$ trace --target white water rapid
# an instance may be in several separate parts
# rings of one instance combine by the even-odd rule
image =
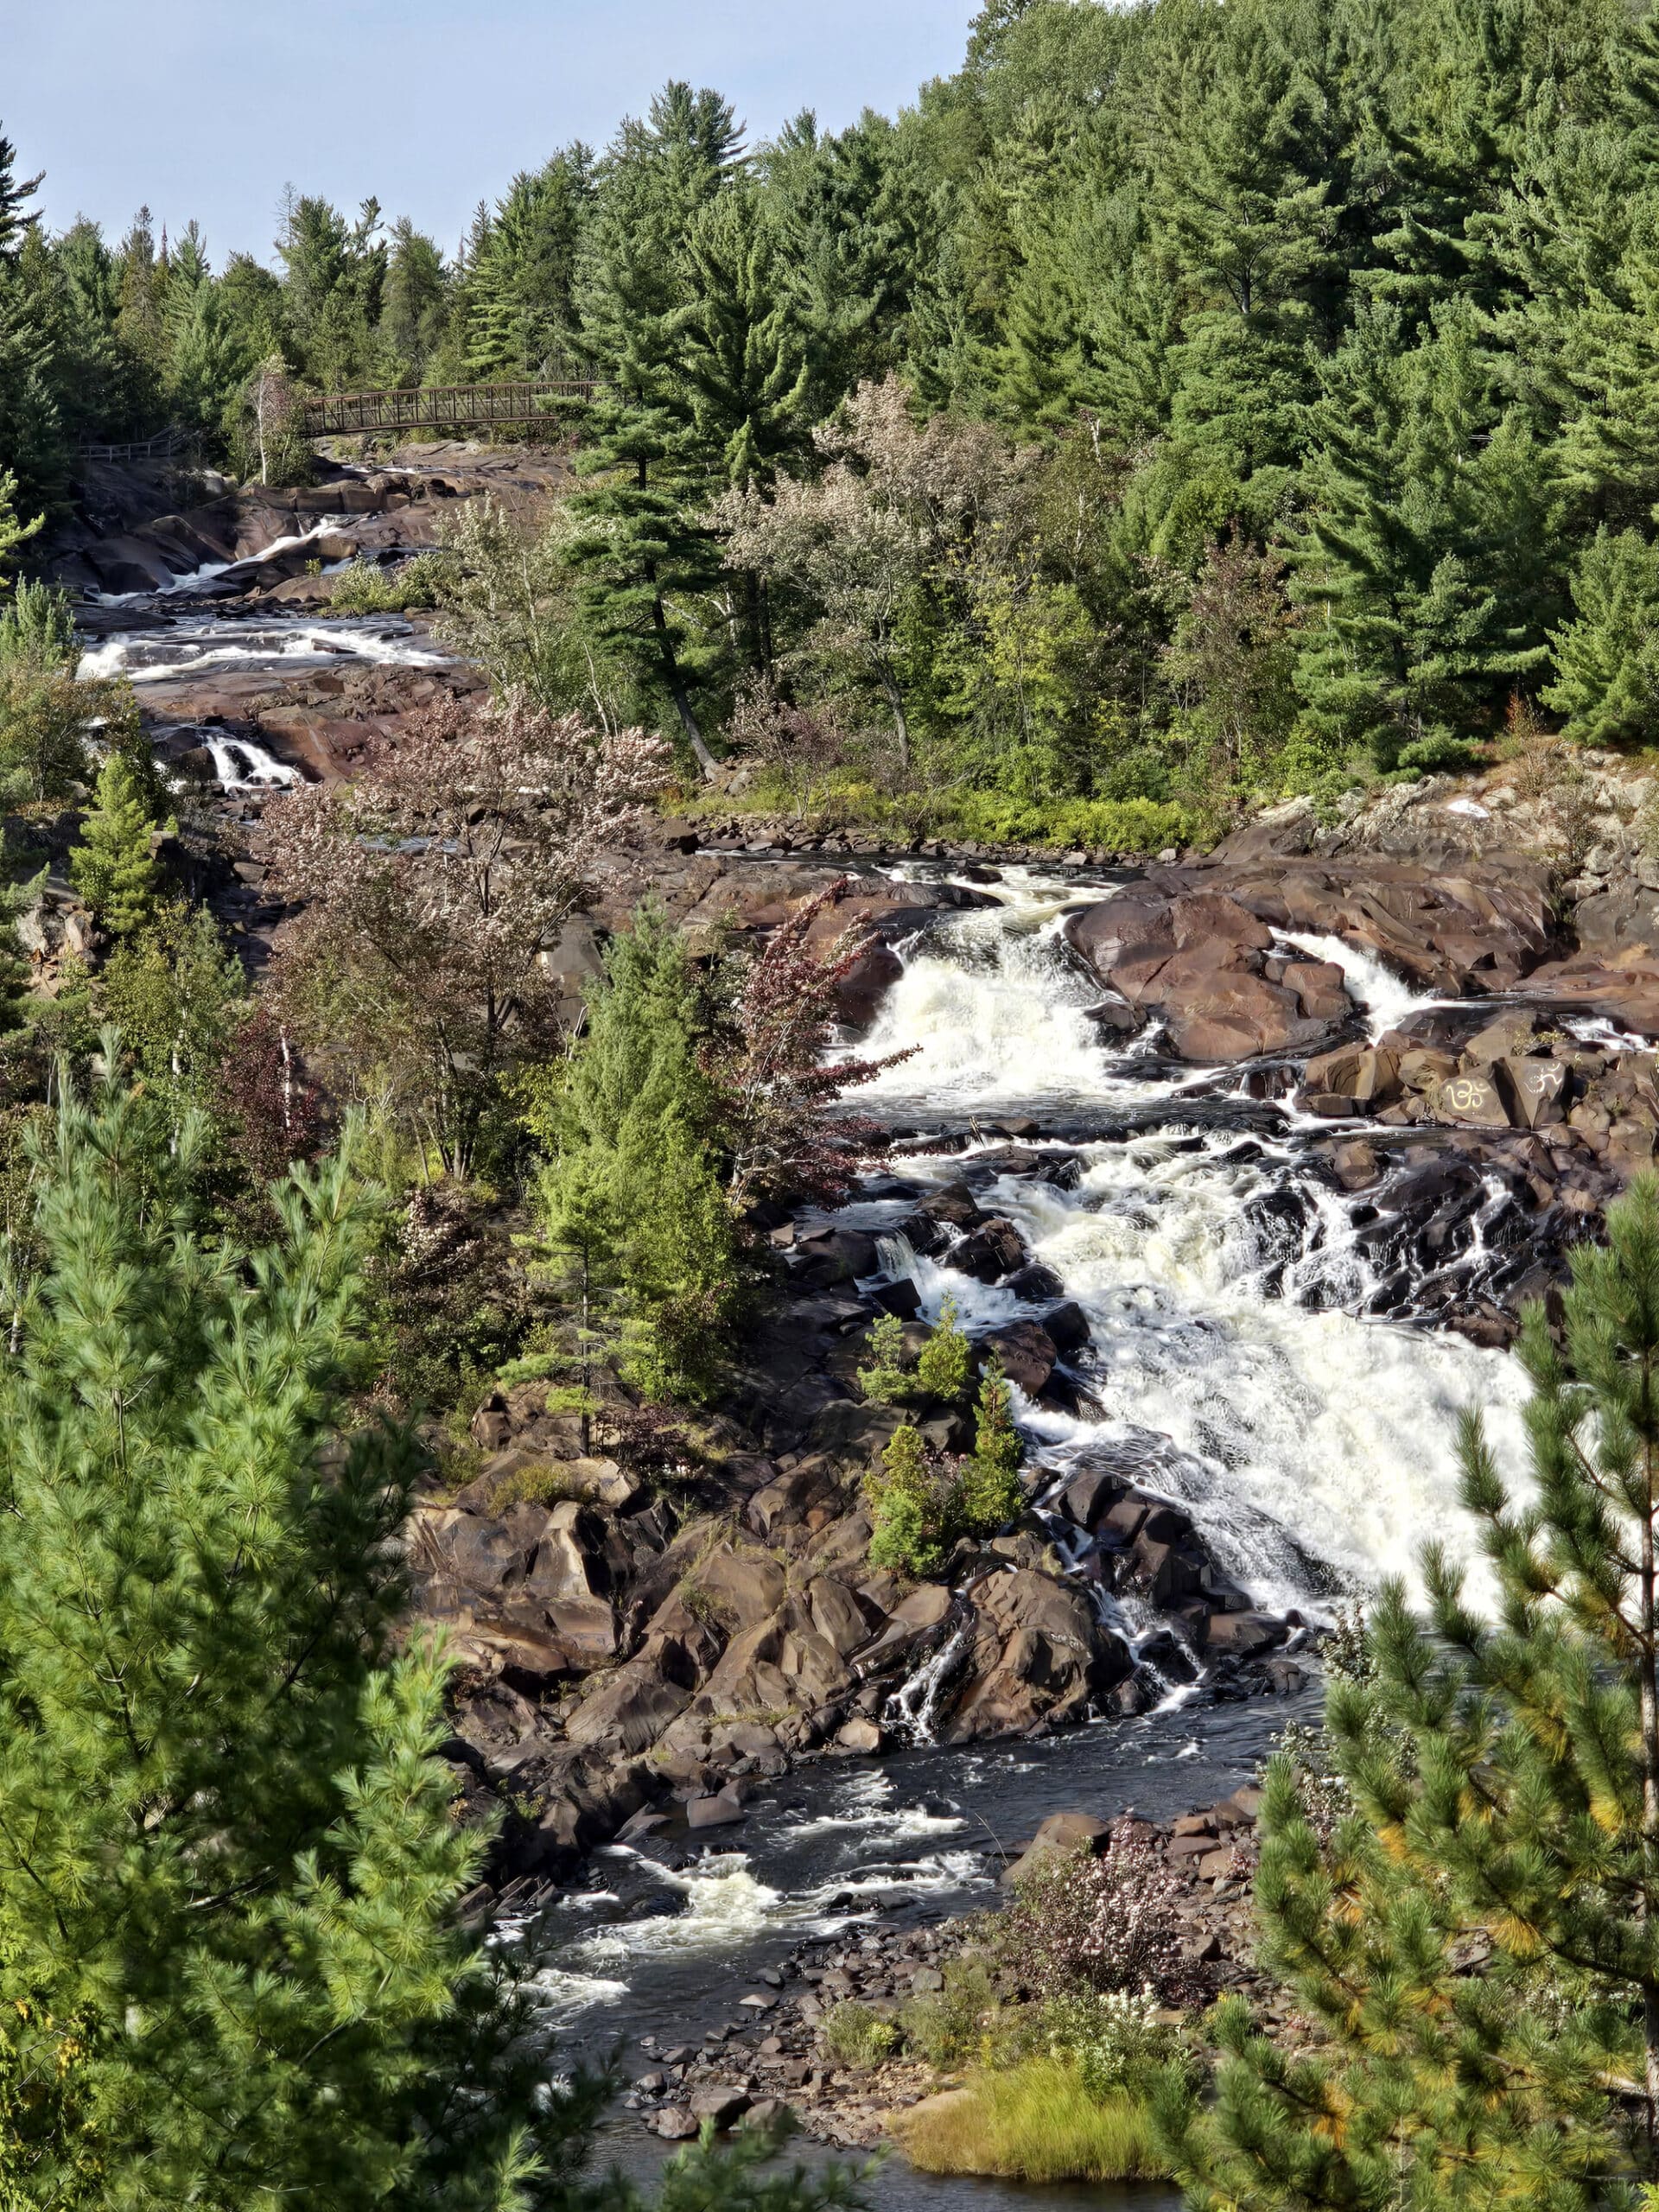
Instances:
[[[82,679],[124,676],[137,687],[197,674],[213,669],[256,671],[268,665],[291,671],[304,666],[358,663],[428,667],[446,665],[449,658],[406,620],[383,617],[266,621],[208,616],[178,620],[162,628],[124,631],[85,652],[78,670]]]
[[[1057,1472],[1084,1456],[1107,1454],[1147,1487],[1185,1503],[1224,1565],[1264,1605],[1325,1611],[1335,1594],[1414,1571],[1420,1547],[1431,1535],[1471,1551],[1455,1497],[1454,1419],[1465,1404],[1483,1407],[1504,1465],[1520,1469],[1522,1380],[1513,1360],[1447,1334],[1359,1317],[1377,1279],[1340,1194],[1298,1169],[1301,1136],[1293,1116],[1268,1107],[1228,1110],[1232,1071],[1172,1071],[1096,1031],[1084,1010],[1097,993],[1059,935],[1059,917],[1077,890],[1011,871],[1001,909],[951,917],[912,942],[865,1052],[921,1048],[865,1091],[892,1117],[948,1107],[957,1124],[1018,1109],[1052,1121],[1061,1100],[1084,1165],[1076,1189],[1012,1175],[976,1192],[982,1207],[1007,1216],[1089,1318],[1093,1342],[1076,1366],[1102,1414],[1082,1419],[1032,1404],[1020,1409],[1028,1436]],[[971,1329],[1041,1311],[887,1239],[884,1263],[913,1276],[930,1318],[950,1294]],[[1420,1003],[1396,978],[1335,941],[1319,955],[1342,960],[1379,1032]],[[959,1179],[972,1156],[895,1158],[895,1173],[929,1187]]]

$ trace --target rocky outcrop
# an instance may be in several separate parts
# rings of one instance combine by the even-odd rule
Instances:
[[[114,594],[162,591],[207,568],[219,572],[192,582],[191,595],[197,602],[242,600],[300,607],[323,604],[331,588],[327,578],[306,575],[308,564],[403,553],[435,545],[439,518],[457,501],[486,493],[510,512],[535,516],[571,480],[570,462],[559,453],[433,446],[415,448],[381,468],[349,467],[320,459],[313,484],[288,488],[238,485],[210,470],[193,470],[177,464],[82,462],[68,490],[73,511],[37,550],[37,560],[70,590]],[[131,626],[133,611],[123,608],[119,627]]]
[[[1558,943],[1546,867],[1511,856],[1485,867],[1480,879],[1393,860],[1223,861],[1203,868],[1154,869],[1141,886],[1072,916],[1066,934],[1135,1025],[1160,1016],[1174,1056],[1199,1063],[1309,1050],[1353,1014],[1341,967],[1299,950],[1287,938],[1335,936],[1420,986],[1460,997],[1514,989],[1533,973]]]
[[[1171,1051],[1183,1059],[1214,1063],[1306,1047],[1323,1039],[1354,1013],[1338,968],[1277,951],[1272,931],[1228,889],[1192,887],[1176,871],[1159,871],[1142,886],[1071,918],[1067,936],[1129,1015],[1131,1027],[1156,1014],[1164,1021]]]
[[[953,1964],[969,1956],[988,1974],[995,1999],[1005,2006],[1038,2002],[1045,1993],[1022,1986],[1014,1970],[999,1957],[983,1915],[917,1927],[861,1919],[856,1927],[811,1937],[746,1984],[732,1984],[729,2016],[695,2043],[642,2037],[633,2081],[622,2102],[657,2136],[685,2140],[706,2117],[719,2129],[759,2125],[788,2107],[813,2139],[842,2147],[872,2148],[903,2129],[903,2116],[940,2092],[938,2074],[903,2041],[907,2005],[938,1996]],[[1248,1783],[1215,1804],[1172,1821],[1149,1821],[1128,1812],[1109,1819],[1077,1808],[1050,1815],[1031,1836],[991,1843],[984,1855],[1007,1897],[1020,1876],[1071,1851],[1103,1852],[1116,1837],[1138,1843],[1173,1891],[1172,1952],[1166,1967],[1193,2002],[1230,1991],[1248,1996],[1257,2020],[1274,2037],[1293,2031],[1289,1998],[1259,1969],[1251,1888],[1257,1857],[1255,1830],[1262,1792]],[[855,2004],[894,2028],[895,2051],[873,2068],[837,2063],[826,2041],[825,2022],[838,2004]]]
[[[477,1796],[537,1810],[508,1819],[497,1866],[502,1879],[550,1867],[638,1814],[690,1828],[741,1821],[748,1789],[800,1758],[875,1754],[918,1730],[950,1744],[1046,1732],[1097,1713],[1137,1713],[1207,1665],[1221,1684],[1273,1688],[1259,1662],[1289,1631],[1282,1621],[1262,1622],[1215,1564],[1189,1518],[1112,1465],[1077,1471],[1062,1499],[987,1542],[960,1542],[935,1581],[912,1581],[872,1566],[861,1479],[901,1421],[913,1421],[936,1451],[963,1451],[974,1437],[968,1406],[919,1398],[898,1408],[868,1403],[856,1383],[880,1303],[865,1284],[877,1263],[874,1240],[855,1230],[799,1236],[788,1224],[777,1235],[784,1279],[773,1312],[751,1332],[724,1411],[687,1426],[681,1471],[644,1474],[584,1444],[576,1419],[548,1410],[544,1384],[492,1394],[473,1423],[485,1462],[454,1494],[423,1502],[409,1530],[409,1558],[420,1612],[445,1621],[465,1664],[455,1694],[456,1756]],[[909,1233],[949,1256],[987,1228],[974,1189],[1010,1173],[1074,1182],[1080,1160],[1065,1148],[1011,1143],[964,1158],[962,1179],[925,1192],[893,1174],[872,1186],[917,1200]],[[1059,1301],[978,1339],[976,1361],[995,1356],[1034,1402],[1077,1406],[1080,1386],[1066,1363],[1089,1341],[1086,1318]],[[1127,1594],[1169,1618],[1169,1632],[1145,1665],[1108,1624],[1101,1592]],[[1028,1265],[1019,1241],[1001,1259]]]

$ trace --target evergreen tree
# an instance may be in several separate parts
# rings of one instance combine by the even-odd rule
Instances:
[[[1470,316],[1452,305],[1415,347],[1405,348],[1403,311],[1389,306],[1361,309],[1349,340],[1324,371],[1305,535],[1296,551],[1301,594],[1314,610],[1297,677],[1311,722],[1334,742],[1370,740],[1383,766],[1434,766],[1453,733],[1542,663],[1556,588],[1545,551],[1555,524],[1556,495],[1550,472],[1518,414],[1502,412]]]
[[[1017,1516],[1022,1501],[1020,1476],[1023,1448],[1014,1421],[1011,1393],[999,1357],[994,1354],[984,1367],[976,1413],[975,1451],[963,1464],[959,1478],[959,1510],[963,1526],[969,1534],[986,1535],[996,1534]]]
[[[382,313],[378,338],[387,359],[385,372],[392,384],[419,383],[428,360],[441,342],[450,283],[439,249],[433,240],[416,229],[408,218],[401,218],[391,226]]]
[[[703,989],[676,933],[658,913],[645,908],[607,949],[604,979],[589,995],[588,1030],[564,1081],[536,1122],[550,1154],[539,1185],[543,1226],[552,1250],[580,1258],[591,1297],[616,1309],[620,1325],[616,1351],[622,1372],[655,1395],[706,1390],[713,1382],[744,1291],[737,1234],[723,1191],[714,1135],[719,1122],[718,1101],[700,1056],[712,1021]]]
[[[1542,694],[1546,704],[1566,718],[1564,734],[1596,746],[1650,741],[1659,724],[1659,548],[1630,530],[1613,536],[1604,528],[1583,550],[1571,586],[1578,618],[1551,639],[1559,677]]]
[[[26,232],[38,225],[39,213],[28,207],[44,179],[43,171],[23,181],[16,177],[16,149],[13,143],[0,131],[0,261],[14,262]]]
[[[626,658],[670,700],[686,742],[706,772],[715,766],[687,683],[684,626],[669,612],[669,596],[709,581],[715,572],[710,534],[694,518],[701,504],[687,449],[690,409],[675,366],[677,315],[690,300],[687,260],[690,229],[699,210],[722,188],[738,154],[739,133],[730,108],[717,95],[675,82],[653,102],[647,124],[628,124],[603,164],[578,281],[583,350],[599,371],[601,385],[585,424],[580,467],[590,483],[569,502],[574,523],[566,555],[582,579],[587,614],[605,648]]]
[[[147,807],[139,780],[124,751],[111,749],[99,771],[93,806],[83,821],[80,842],[69,855],[71,878],[99,922],[117,938],[126,938],[143,928],[154,914],[162,868],[150,847],[156,825]]]
[[[80,655],[68,593],[39,581],[22,580],[0,614],[0,665],[23,664],[36,669],[73,671]]]
[[[190,1194],[205,1136],[195,1117],[172,1131],[143,1096],[108,1085],[90,1107],[68,1099],[36,1149],[38,1274],[24,1281],[8,1247],[13,1352],[0,1379],[0,2189],[11,2205],[148,2208],[427,2203],[468,2211],[536,2204],[582,2108],[545,2094],[451,1908],[477,1874],[480,1841],[450,1819],[441,1660],[429,1645],[390,1649],[400,1588],[392,1546],[417,1465],[410,1437],[372,1424],[336,1449],[346,1390],[361,1379],[371,1216],[346,1158],[277,1190],[278,1240],[264,1252],[207,1251],[195,1233]]]
[[[1529,1309],[1518,1349],[1535,1389],[1527,1416],[1531,1479],[1504,1478],[1475,1414],[1461,1423],[1462,1503],[1478,1524],[1497,1604],[1477,1609],[1443,1547],[1423,1552],[1428,1618],[1414,1616],[1401,1584],[1386,1585],[1369,1624],[1370,1669],[1330,1685],[1326,1729],[1344,1802],[1323,1841],[1288,1756],[1269,1768],[1256,1898],[1264,1960],[1324,2031],[1324,2046],[1298,2057],[1252,2034],[1246,2006],[1231,1999],[1219,2018],[1224,2058],[1212,2118],[1173,2082],[1161,2107],[1177,2171],[1198,2206],[1248,2212],[1319,2205],[1433,2212],[1514,2202],[1573,2212],[1622,2202],[1620,2177],[1654,2174],[1659,2106],[1659,1182],[1643,1176],[1608,1213],[1608,1246],[1575,1251],[1559,1345],[1540,1306]],[[1616,2100],[1631,2090],[1646,2108],[1646,2126],[1628,2129]]]

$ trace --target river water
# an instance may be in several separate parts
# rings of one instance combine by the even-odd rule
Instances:
[[[1243,1070],[1195,1071],[1159,1059],[1156,1035],[1125,1047],[1089,1018],[1100,991],[1061,936],[1066,909],[1109,893],[1110,883],[1009,868],[989,909],[944,916],[899,950],[905,967],[861,1053],[920,1048],[859,1096],[896,1128],[925,1132],[1027,1116],[1083,1158],[1076,1188],[1008,1178],[980,1201],[1005,1213],[1089,1316],[1093,1344],[1073,1365],[1095,1408],[1085,1418],[1022,1403],[1018,1409],[1046,1491],[1081,1453],[1114,1454],[1138,1481],[1185,1503],[1222,1563],[1264,1605],[1318,1614],[1390,1573],[1409,1574],[1427,1535],[1467,1549],[1455,1499],[1452,1421],[1465,1404],[1484,1407],[1501,1453],[1515,1465],[1523,1386],[1514,1362],[1452,1336],[1365,1317],[1376,1281],[1346,1200],[1310,1167],[1308,1137],[1332,1132],[1258,1096]],[[567,2063],[620,2050],[624,2075],[645,2069],[639,2037],[687,2043],[729,2021],[751,1978],[809,1935],[956,1914],[994,1901],[998,1853],[1057,1809],[1171,1815],[1227,1794],[1255,1772],[1278,1726],[1317,1705],[1311,1690],[1293,1700],[1220,1706],[1179,1692],[1143,1719],[1103,1719],[1050,1740],[947,1751],[925,1744],[883,1762],[819,1765],[779,1780],[734,1837],[672,1868],[619,1846],[595,1855],[586,1886],[563,1897],[536,1936],[541,1993]],[[129,675],[138,686],[212,668],[282,675],[334,660],[429,664],[443,658],[426,636],[395,619],[237,618],[149,601],[144,626],[92,645],[83,672]],[[917,2176],[893,2161],[875,2186],[893,2212],[1027,2212],[1090,2202],[1126,2212],[1166,2212],[1169,2191],[1042,2189]],[[890,1235],[880,1249],[887,1275],[910,1275],[931,1318],[949,1293],[974,1328],[1039,1310],[935,1265]],[[1373,1034],[1428,1005],[1373,960],[1322,938],[1302,948],[1341,963]],[[666,2152],[624,2115],[607,2130],[603,2153],[643,2177]],[[214,755],[228,790],[274,780],[270,757],[219,747]],[[964,1167],[962,1155],[895,1162],[912,1185],[955,1179]],[[912,1210],[913,1200],[855,1203],[845,1218],[880,1232]],[[1477,1272],[1484,1262],[1478,1224],[1456,1265]]]
[[[1455,1503],[1452,1421],[1464,1405],[1483,1406],[1499,1449],[1514,1463],[1523,1389],[1515,1362],[1448,1334],[1362,1318],[1376,1280],[1344,1198],[1311,1171],[1306,1140],[1332,1128],[1250,1096],[1240,1070],[1197,1071],[1158,1060],[1155,1041],[1107,1042],[1087,1012],[1100,993],[1060,934],[1065,911],[1111,888],[1010,868],[990,909],[944,917],[899,950],[905,964],[861,1053],[919,1050],[858,1096],[894,1127],[919,1131],[1031,1117],[1084,1162],[1075,1189],[1006,1177],[978,1199],[1007,1216],[1090,1318],[1093,1343],[1075,1370],[1101,1410],[1085,1419],[1020,1403],[1028,1446],[1056,1483],[1079,1455],[1113,1452],[1138,1480],[1186,1505],[1224,1565],[1264,1605],[1319,1614],[1391,1573],[1412,1576],[1417,1548],[1431,1535],[1469,1549]],[[1027,1837],[1046,1813],[1071,1807],[1166,1815],[1212,1802],[1252,1775],[1284,1720],[1317,1710],[1313,1691],[1286,1704],[1213,1705],[1179,1694],[1141,1721],[1104,1720],[1047,1742],[952,1751],[921,1747],[874,1766],[797,1773],[779,1783],[730,1844],[670,1873],[620,1847],[595,1860],[591,1892],[568,1897],[555,1917],[543,1986],[572,2050],[592,2056],[617,2037],[690,2041],[726,2019],[752,1976],[807,1934],[960,1912],[993,1901],[996,1865],[984,1849]],[[931,2181],[896,2165],[879,2183],[882,2203],[991,2212],[1087,2202],[1139,2208],[1171,2204],[1169,2192],[1028,2190],[994,2182]],[[893,1236],[880,1246],[887,1275],[913,1279],[930,1319],[950,1294],[971,1331],[1041,1310],[917,1255]],[[1376,1031],[1427,1006],[1373,960],[1323,941]],[[896,1159],[895,1172],[923,1186],[958,1179],[972,1154]],[[855,1203],[841,1217],[879,1233],[913,1209],[913,1198]],[[636,2127],[612,2138],[636,2171],[660,2155]],[[625,2050],[625,2070],[639,2071],[647,2054]],[[1462,1264],[1481,1266],[1478,1236]]]

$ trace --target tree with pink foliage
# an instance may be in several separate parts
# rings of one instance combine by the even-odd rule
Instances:
[[[283,1012],[360,1091],[381,1096],[454,1174],[472,1165],[487,1105],[510,1059],[551,1042],[557,985],[542,956],[585,895],[597,856],[634,822],[668,776],[670,748],[641,732],[599,733],[577,715],[553,715],[516,690],[493,699],[440,697],[405,721],[395,737],[381,741],[353,781],[302,786],[269,806],[264,841],[276,887],[303,910],[284,935],[276,976]]]
[[[885,1144],[887,1133],[874,1118],[835,1111],[841,1096],[911,1055],[906,1052],[875,1060],[832,1057],[837,990],[874,941],[868,924],[856,920],[819,951],[812,941],[820,918],[842,902],[855,887],[844,877],[808,900],[774,931],[745,976],[732,1006],[728,1030],[706,1057],[723,1106],[722,1142],[731,1163],[728,1197],[740,1214],[762,1198],[787,1197],[832,1206],[845,1202],[862,1159]]]

